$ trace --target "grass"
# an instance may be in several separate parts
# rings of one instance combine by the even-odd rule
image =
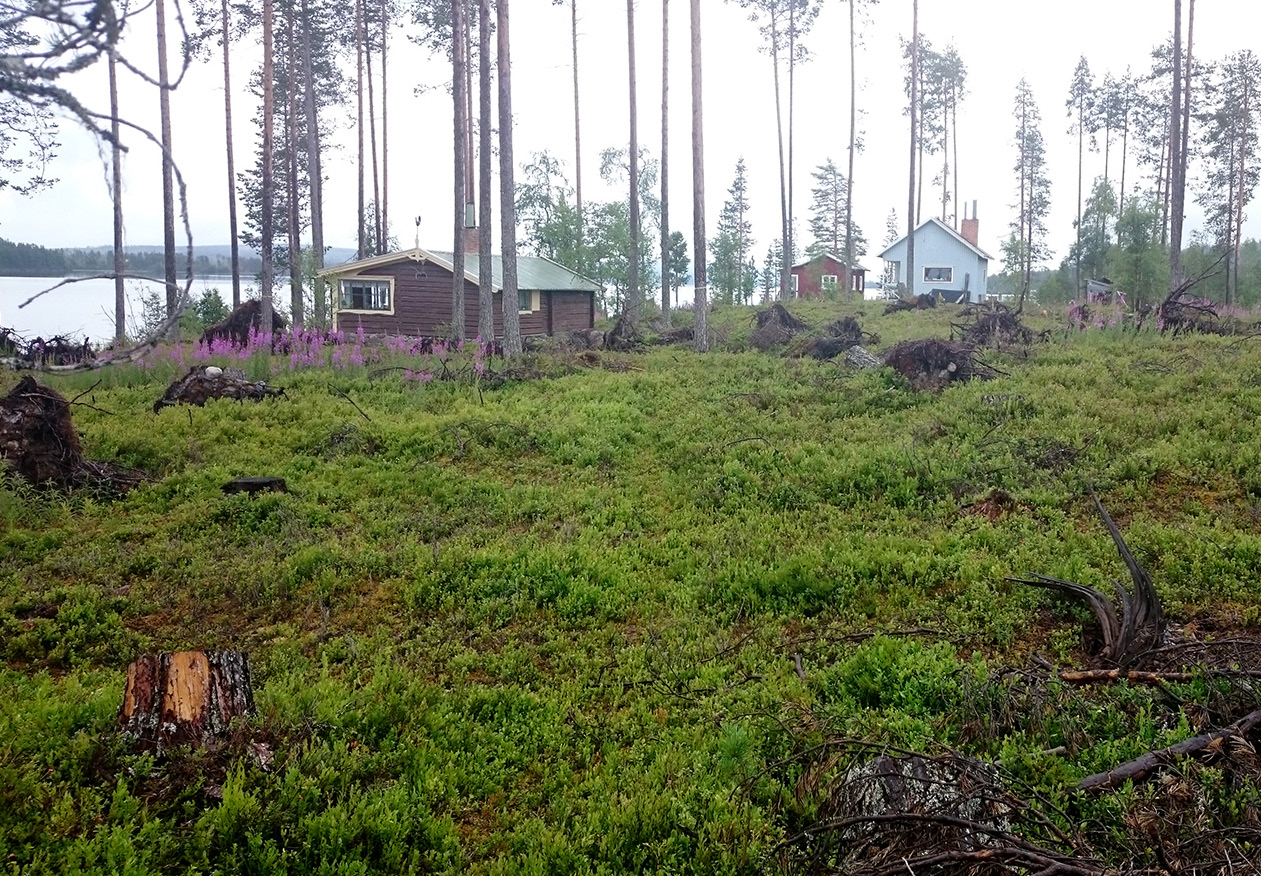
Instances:
[[[919,395],[893,375],[747,351],[748,311],[716,314],[728,350],[700,357],[675,347],[636,356],[601,355],[601,368],[543,359],[553,377],[492,387],[369,376],[372,366],[276,373],[287,399],[151,412],[175,366],[47,378],[68,397],[97,385],[72,412],[88,455],[147,470],[156,480],[121,500],[47,494],[6,479],[0,493],[0,865],[15,873],[475,873],[764,872],[776,869],[777,844],[810,814],[786,762],[816,741],[838,734],[924,750],[943,744],[1001,764],[1067,806],[1076,779],[1192,733],[1213,715],[1140,688],[1061,691],[1022,713],[997,706],[1020,697],[995,680],[1039,654],[1069,665],[1083,662],[1088,615],[1044,593],[1003,581],[1032,570],[1102,587],[1124,571],[1085,497],[1092,483],[1124,529],[1175,622],[1260,630],[1261,350],[1255,341],[1096,332],[1056,335],[1026,358],[990,357],[1008,376]],[[241,647],[252,655],[259,717],[220,753],[182,752],[160,759],[133,751],[113,730],[126,665],[143,651]],[[1140,788],[1077,809],[1114,860],[1149,860],[1122,829],[1146,792]],[[948,333],[949,312],[860,316],[883,342]],[[1258,807],[1258,783],[1233,785],[1196,773],[1197,786],[1228,811]],[[218,486],[233,476],[282,475],[292,493],[225,497]],[[1015,511],[993,521],[964,512],[996,489],[1011,494]],[[839,316],[837,306],[806,305],[797,312],[814,325]],[[267,767],[250,751],[251,739],[275,750]],[[1068,759],[1043,753],[1068,744]]]

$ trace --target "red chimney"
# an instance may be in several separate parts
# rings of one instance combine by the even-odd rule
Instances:
[[[477,255],[479,252],[479,228],[475,226],[470,227],[466,226],[463,232],[465,253],[468,255]]]
[[[960,232],[962,237],[973,246],[979,248],[979,225],[977,217],[977,200],[972,201],[972,217],[967,219],[967,212],[965,204],[965,218],[963,219]]]

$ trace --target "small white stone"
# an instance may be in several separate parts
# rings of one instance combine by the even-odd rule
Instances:
[[[217,366],[207,366],[205,370],[206,377],[217,377],[223,375],[223,369]]]

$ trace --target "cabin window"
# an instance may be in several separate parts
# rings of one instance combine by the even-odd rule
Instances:
[[[789,288],[792,293],[797,293],[799,288],[799,276],[796,274],[791,274],[790,279]]]
[[[518,298],[518,312],[524,314],[530,313],[540,309],[541,294],[539,290],[533,290],[519,289],[517,294]]]
[[[823,287],[835,287],[839,285],[838,279],[838,275],[832,274],[824,274],[822,277],[822,283]]]
[[[392,312],[391,282],[387,280],[344,279],[340,281],[340,292],[339,309],[343,310]]]
[[[953,281],[953,267],[924,267],[924,282],[942,282],[949,283]]]

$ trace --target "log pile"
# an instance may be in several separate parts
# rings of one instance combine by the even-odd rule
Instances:
[[[33,485],[54,487],[66,491],[82,488],[99,489],[109,493],[126,492],[148,479],[145,474],[110,464],[86,459],[70,415],[70,402],[51,388],[37,384],[33,377],[25,376],[0,402],[0,455],[18,475]]]
[[[245,653],[237,651],[187,651],[142,656],[128,667],[126,685],[118,717],[119,727],[142,747],[158,751],[177,745],[189,744],[195,747],[206,747],[227,733],[233,720],[253,716],[254,710],[249,660]]]
[[[202,406],[211,399],[258,400],[286,395],[283,389],[271,387],[264,381],[253,382],[246,379],[243,372],[202,365],[193,367],[182,377],[176,380],[168,387],[163,396],[154,403],[153,409],[156,414],[164,407],[182,404]]]

